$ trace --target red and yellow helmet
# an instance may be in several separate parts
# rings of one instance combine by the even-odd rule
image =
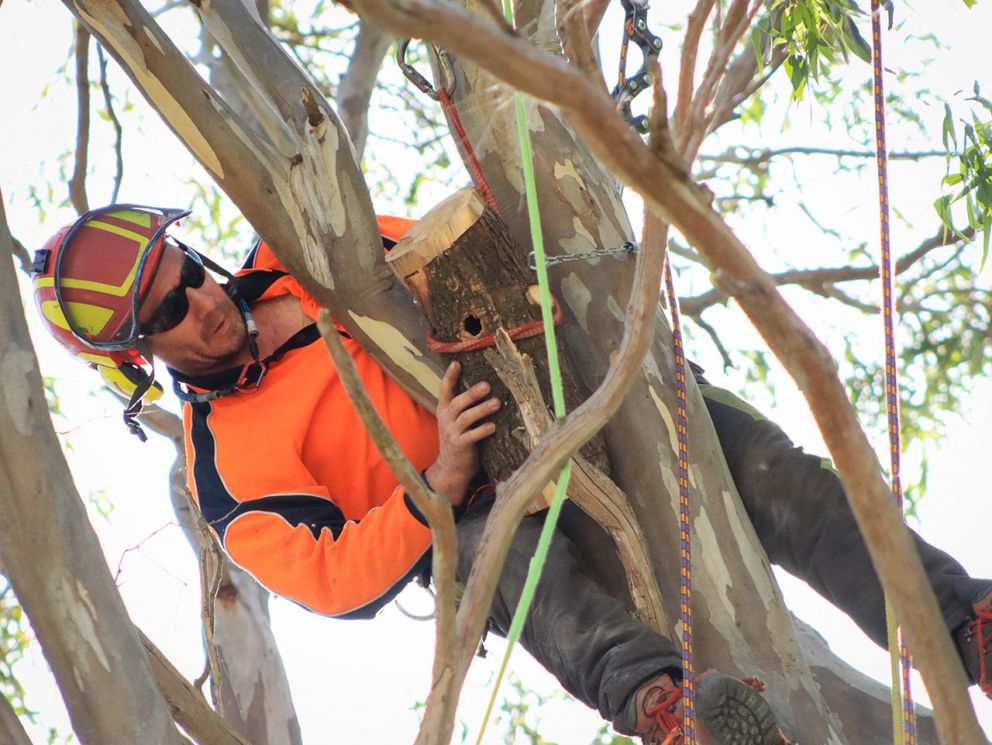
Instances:
[[[32,268],[37,306],[42,319],[51,334],[74,355],[97,368],[107,382],[125,396],[132,395],[141,376],[138,369],[147,361],[138,349],[139,328],[138,309],[154,278],[164,251],[165,230],[174,223],[189,214],[189,210],[163,209],[133,205],[111,205],[85,214],[74,223],[59,230],[35,255]]]

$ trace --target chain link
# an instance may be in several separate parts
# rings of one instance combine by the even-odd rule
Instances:
[[[589,261],[600,257],[609,256],[615,256],[633,254],[639,250],[639,244],[628,241],[617,247],[601,249],[586,252],[582,252],[545,257],[546,266],[551,266],[572,261]],[[535,261],[535,255],[533,251],[528,254],[530,261],[530,268],[536,270]]]

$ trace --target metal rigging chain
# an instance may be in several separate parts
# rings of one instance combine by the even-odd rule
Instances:
[[[903,508],[903,495],[900,477],[900,461],[901,449],[898,376],[895,346],[892,260],[891,255],[886,143],[885,134],[885,110],[881,40],[881,0],[872,0],[873,93],[874,97],[876,154],[880,215],[880,274],[882,287],[885,342],[885,385],[891,470],[891,487],[901,512]],[[896,627],[891,612],[889,618],[889,645],[894,658],[897,647],[901,680],[893,682],[893,708],[894,740],[897,744],[916,745],[915,716],[910,681],[911,660],[902,639],[901,629]],[[896,692],[900,687],[902,692],[901,713]],[[896,664],[893,660],[894,678]]]
[[[635,130],[642,134],[647,132],[647,116],[634,116],[631,111],[631,104],[635,97],[653,85],[653,76],[650,72],[662,48],[662,40],[648,29],[647,22],[648,0],[620,0],[626,14],[624,25],[624,36],[621,45],[618,82],[612,94],[623,117]],[[637,73],[630,77],[626,76],[627,53],[631,40],[639,47],[643,56],[643,63]]]

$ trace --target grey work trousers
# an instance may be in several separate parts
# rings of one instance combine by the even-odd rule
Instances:
[[[712,386],[696,376],[741,499],[770,561],[802,579],[849,616],[878,645],[886,646],[886,627],[883,592],[837,475],[827,460],[802,452],[780,428],[730,392]],[[575,697],[597,710],[621,732],[632,732],[627,703],[641,684],[667,670],[679,675],[680,655],[673,642],[645,628],[581,569],[574,544],[557,529],[520,642]],[[950,631],[969,620],[972,602],[992,588],[992,582],[970,578],[953,558],[914,535],[916,545]],[[490,614],[491,629],[504,636],[508,630],[543,523],[543,512],[524,519],[511,546]],[[457,574],[465,582],[475,557],[491,502],[473,505],[458,522],[459,554]]]

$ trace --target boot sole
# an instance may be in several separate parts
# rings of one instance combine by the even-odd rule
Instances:
[[[783,739],[771,708],[761,694],[740,680],[716,672],[701,677],[697,684],[696,697],[697,723],[702,729],[700,742],[706,745],[782,745]]]

